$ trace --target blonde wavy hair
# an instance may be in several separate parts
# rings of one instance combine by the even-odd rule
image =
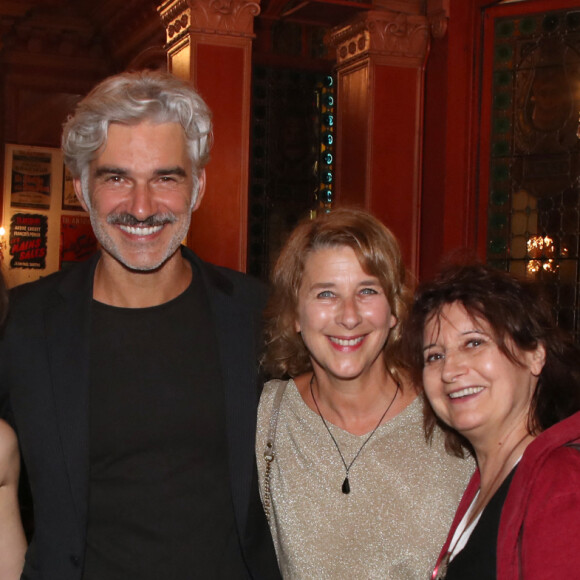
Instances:
[[[266,350],[261,363],[267,373],[274,378],[294,377],[312,370],[310,356],[300,334],[295,329],[299,292],[307,259],[312,253],[322,249],[344,247],[352,247],[363,270],[379,280],[397,322],[391,331],[384,347],[384,357],[388,371],[400,385],[406,376],[406,366],[400,352],[402,334],[407,318],[412,293],[397,240],[390,230],[368,212],[359,209],[341,208],[299,224],[292,233],[282,250],[272,272],[270,299],[265,311]]]

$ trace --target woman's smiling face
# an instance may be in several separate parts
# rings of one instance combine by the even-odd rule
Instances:
[[[489,324],[483,319],[471,316],[461,304],[456,302],[444,306],[440,313],[431,317],[426,324],[423,337],[424,355],[423,383],[426,394],[436,414],[447,424],[458,431],[473,443],[473,439],[490,435],[501,437],[517,427],[526,427],[530,404],[544,361],[544,350],[541,345],[532,351],[521,351],[509,340],[507,344],[520,364],[513,361],[499,348]]]
[[[385,368],[382,353],[390,331],[397,322],[380,282],[376,277],[364,272],[353,249],[347,246],[339,246],[316,250],[310,254],[306,260],[301,285],[299,290],[296,320],[296,330],[301,333],[315,369],[319,369],[333,377],[344,380],[357,378],[369,372]]]

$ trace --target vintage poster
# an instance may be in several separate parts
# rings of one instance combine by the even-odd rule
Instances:
[[[97,241],[93,233],[90,222],[90,218],[86,215],[83,216],[61,215],[61,237],[59,263],[59,270],[73,263],[85,260],[97,251]]]
[[[20,268],[42,270],[46,269],[47,243],[48,217],[46,215],[23,213],[16,213],[11,217],[9,243],[10,267],[16,269]]]
[[[12,149],[10,185],[10,203],[12,207],[26,207],[44,209],[50,209],[51,189],[51,176],[52,154],[48,151],[37,151],[22,149]]]
[[[73,183],[72,175],[65,165],[63,168],[63,182],[62,209],[65,210],[84,211],[75,193]]]

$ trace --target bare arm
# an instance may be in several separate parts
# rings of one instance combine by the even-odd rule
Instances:
[[[5,580],[15,580],[20,578],[24,563],[24,556],[26,549],[26,542],[21,521],[18,500],[18,484],[20,468],[20,461],[16,435],[9,425],[0,419],[0,579]]]

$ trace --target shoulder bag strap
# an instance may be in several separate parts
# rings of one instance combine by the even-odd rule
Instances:
[[[270,418],[270,424],[264,452],[264,459],[266,463],[263,499],[263,506],[268,522],[270,521],[271,501],[270,483],[271,471],[271,464],[275,457],[275,443],[276,433],[282,398],[288,382],[284,381],[279,386],[275,394],[272,411]]]

